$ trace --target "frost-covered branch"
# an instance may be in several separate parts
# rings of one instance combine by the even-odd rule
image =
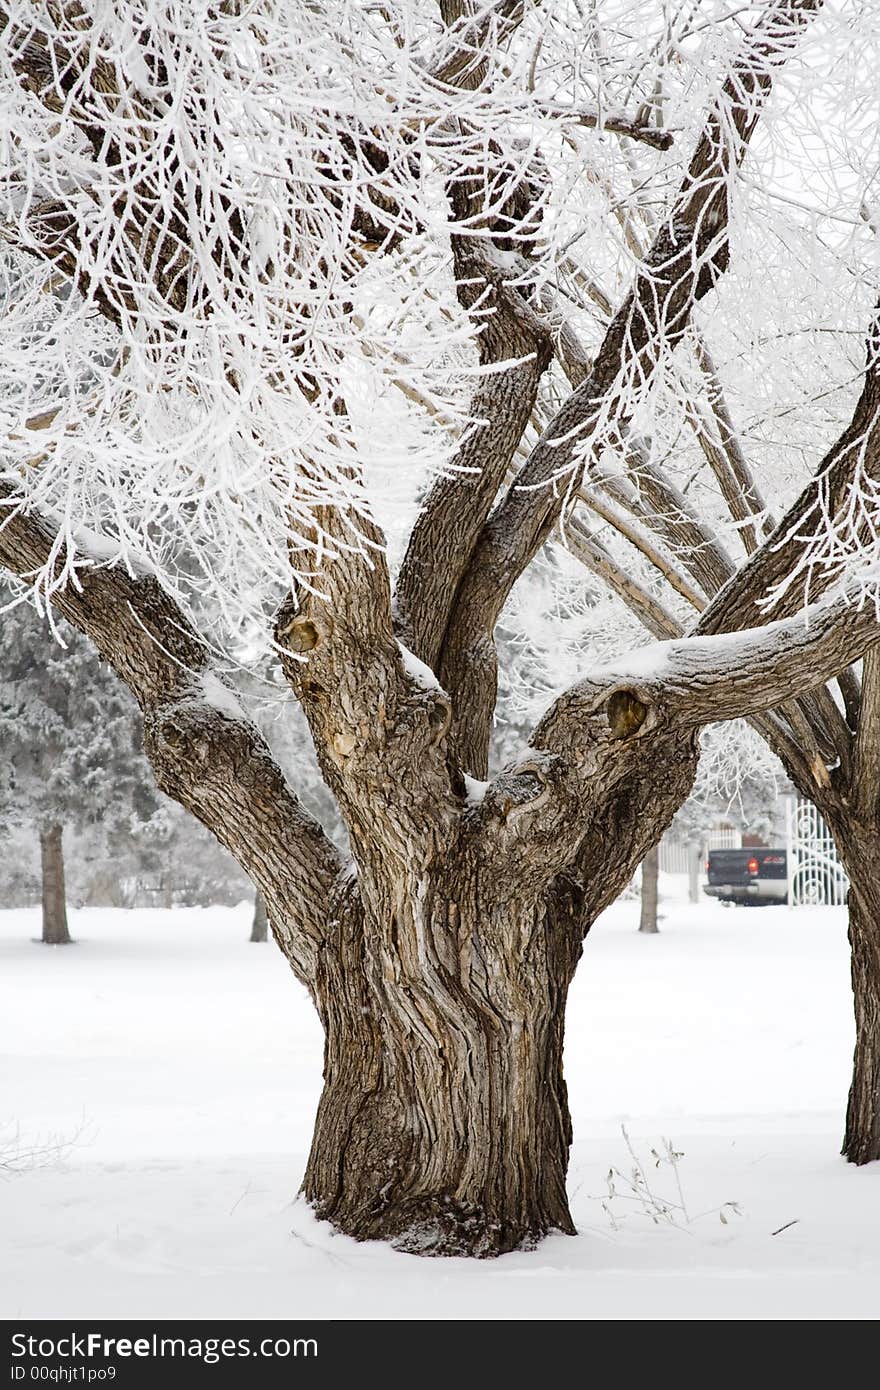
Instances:
[[[730,208],[730,185],[740,166],[779,67],[790,53],[802,29],[820,6],[812,0],[782,0],[766,9],[747,38],[707,120],[673,204],[637,274],[635,283],[609,326],[587,379],[565,401],[502,501],[486,523],[461,584],[456,612],[448,630],[442,670],[452,694],[457,698],[459,678],[466,683],[466,726],[457,731],[459,752],[466,767],[479,775],[485,764],[488,731],[496,688],[491,636],[509,592],[551,530],[601,441],[634,409],[639,390],[649,381],[659,356],[669,353],[685,334],[694,306],[712,289],[728,266],[727,228]]]
[[[151,575],[82,565],[73,569],[66,584],[52,592],[52,603],[63,616],[87,636],[134,694],[143,712],[145,745],[160,788],[197,816],[232,853],[268,899],[274,931],[294,970],[307,985],[313,980],[315,953],[326,931],[327,896],[339,866],[337,853],[319,825],[305,812],[272,759],[265,741],[214,669],[212,653]],[[34,514],[9,505],[9,489],[0,487],[0,565],[25,580],[66,562],[52,528]]]

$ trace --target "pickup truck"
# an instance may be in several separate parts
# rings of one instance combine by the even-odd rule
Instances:
[[[742,904],[787,903],[788,886],[787,855],[786,849],[764,848],[746,848],[737,850],[710,850],[706,866],[708,882],[704,887],[705,893],[722,901]]]

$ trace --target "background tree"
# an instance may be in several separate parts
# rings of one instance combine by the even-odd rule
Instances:
[[[137,710],[113,671],[97,659],[93,646],[65,623],[57,623],[55,634],[30,604],[23,603],[3,614],[3,646],[0,664],[0,740],[5,754],[0,819],[5,826],[30,823],[39,838],[41,857],[42,941],[54,945],[68,943],[63,842],[64,827],[82,827],[92,820],[113,820],[133,812],[135,799],[148,816],[156,809],[156,796],[142,776],[145,770],[137,744]]]
[[[659,878],[659,848],[655,844],[642,861],[641,872],[640,913],[639,932],[649,934],[656,934],[659,930],[658,920]]]
[[[265,903],[261,895],[258,891],[255,897],[253,918],[250,938],[250,942],[265,942],[268,938],[268,923]]]
[[[844,581],[829,568],[805,622],[802,585],[792,587],[772,622],[755,605],[804,555],[771,536],[705,609],[698,634],[594,667],[555,698],[509,767],[489,769],[498,682],[495,627],[508,599],[593,469],[666,406],[659,396],[746,242],[736,200],[743,177],[777,181],[774,146],[754,137],[781,72],[815,118],[813,69],[791,58],[821,8],[817,0],[782,0],[741,13],[714,4],[673,14],[662,6],[553,7],[386,7],[194,4],[139,0],[110,9],[54,2],[6,5],[0,74],[8,154],[4,397],[8,420],[0,557],[87,634],[137,695],[157,783],[214,830],[263,893],[273,933],[315,1001],[327,1034],[325,1085],[303,1189],[319,1213],[356,1237],[386,1237],[413,1251],[491,1255],[572,1227],[564,1189],[570,1129],[561,1064],[565,996],[586,932],[660,835],[692,785],[701,727],[775,707],[849,666],[879,635],[874,613],[857,602],[872,583],[868,564]],[[269,630],[349,837],[349,859],[291,791],[259,730],[236,672],[264,656]],[[649,243],[589,347],[566,320],[565,301],[595,298],[585,257],[559,281],[578,238],[615,263],[620,179],[649,180],[656,217]],[[877,463],[873,406],[879,368],[867,302],[853,298],[851,328],[869,339],[831,449],[842,479]],[[542,377],[560,360],[569,384],[533,447],[527,436]],[[612,211],[584,219],[568,192],[586,183],[611,191]],[[828,516],[847,553],[864,536],[837,524],[837,492]]]
[[[43,908],[42,940],[48,944],[69,943],[66,884],[76,900],[124,906],[144,881],[158,884],[167,906],[178,892],[192,900],[215,901],[234,892],[236,901],[247,892],[247,881],[240,872],[230,878],[228,857],[205,832],[158,792],[141,746],[141,718],[136,704],[111,668],[97,658],[93,645],[65,622],[55,619],[54,631],[30,603],[22,603],[3,614],[3,646],[0,655],[0,739],[4,752],[0,797],[0,839],[7,850],[0,871],[0,883],[7,901],[29,901],[28,854],[21,832],[39,840],[38,896]],[[76,856],[65,870],[64,837]],[[4,585],[2,599],[11,603],[15,593]]]

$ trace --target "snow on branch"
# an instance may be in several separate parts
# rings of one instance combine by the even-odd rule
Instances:
[[[621,421],[670,412],[660,387],[690,311],[723,271],[744,183],[737,177],[757,116],[818,3],[788,0],[732,13],[724,0],[705,0],[698,19],[640,0],[583,9],[568,0],[365,4],[350,0],[256,0],[245,6],[198,0],[0,0],[0,465],[11,505],[51,518],[65,563],[32,576],[48,592],[92,565],[148,571],[198,630],[234,661],[268,631],[279,601],[295,586],[327,595],[326,572],[342,552],[370,558],[416,514],[433,481],[454,478],[456,463],[479,470],[491,498],[506,459],[481,460],[476,417],[512,360],[536,361],[550,340],[583,384],[541,448],[541,461],[489,524],[506,561],[493,593],[499,602],[552,524],[591,442],[613,453]],[[815,122],[829,101],[809,102],[819,66],[815,58],[777,98]],[[598,339],[587,300],[611,310],[632,283],[632,247],[650,248],[628,307]],[[513,454],[520,421],[502,400],[503,450]],[[576,271],[575,332],[557,311]],[[521,334],[514,346],[502,342],[503,299]],[[857,44],[841,20],[835,44]]]
[[[775,707],[819,685],[839,673],[880,640],[880,615],[873,603],[859,605],[860,592],[855,587],[830,601],[811,606],[797,616],[740,632],[707,637],[690,637],[646,645],[623,660],[599,669],[563,695],[539,723],[531,739],[535,746],[562,753],[574,746],[578,727],[603,728],[605,739],[627,739],[647,734],[657,725],[698,729],[712,722],[742,718]]]

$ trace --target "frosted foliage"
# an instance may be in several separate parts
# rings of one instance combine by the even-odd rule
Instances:
[[[701,756],[694,788],[689,800],[677,815],[674,823],[684,829],[708,830],[719,815],[732,820],[745,830],[769,834],[780,794],[791,787],[780,763],[763,740],[745,721],[735,721],[724,725],[711,725],[701,733]]]
[[[0,782],[0,832],[24,821],[44,827],[54,821],[82,827],[94,819],[125,826],[146,822],[158,808],[145,758],[140,753],[140,722],[135,702],[110,669],[99,661],[88,641],[63,623],[54,642],[46,621],[27,603],[22,603],[2,615],[4,645],[0,657],[0,743],[5,751]],[[14,595],[5,584],[0,588],[0,604],[9,603]]]
[[[242,652],[291,582],[320,587],[319,571],[338,547],[364,548],[363,518],[379,519],[397,551],[430,475],[449,467],[480,374],[474,340],[480,318],[457,301],[449,236],[465,233],[476,263],[520,286],[527,303],[552,289],[589,346],[600,338],[603,318],[585,285],[601,285],[613,306],[632,280],[634,259],[661,227],[723,73],[765,7],[628,0],[485,6],[444,29],[433,0],[380,4],[362,0],[5,0],[0,58],[0,426],[11,499],[35,506],[57,529],[64,564],[33,577],[43,588],[65,584],[77,565],[119,563],[154,573],[225,652]],[[732,265],[707,324],[736,405],[748,397],[746,435],[761,462],[794,488],[799,442],[829,436],[858,375],[866,309],[876,291],[877,142],[870,133],[879,21],[870,5],[827,6],[783,71],[740,179],[741,142],[722,103],[719,135],[728,157],[708,176],[703,213],[708,229],[722,198],[730,206]],[[622,353],[620,378],[586,424],[584,446],[613,468],[622,418],[673,471],[688,462],[677,448],[689,388],[684,352],[669,347],[663,322],[648,347]],[[608,133],[623,117],[674,133],[668,150]],[[866,488],[855,503],[862,556],[873,564],[876,499]],[[852,551],[853,527],[820,536],[822,564]],[[769,68],[791,58],[784,36]]]

